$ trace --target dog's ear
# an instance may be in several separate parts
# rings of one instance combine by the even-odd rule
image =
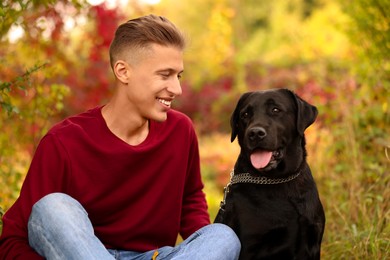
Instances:
[[[231,116],[230,123],[232,131],[231,132],[231,142],[233,142],[238,134],[238,125],[240,114],[241,107],[243,103],[252,92],[247,92],[242,95],[241,96],[236,106],[236,107]]]
[[[301,98],[296,94],[289,90],[288,91],[293,97],[297,106],[297,130],[300,135],[303,136],[306,128],[313,124],[318,115],[318,111],[316,107],[310,104]]]

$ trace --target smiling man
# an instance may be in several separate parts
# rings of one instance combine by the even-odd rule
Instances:
[[[18,199],[3,218],[3,233],[0,239],[0,259],[123,259],[238,259],[241,244],[234,232],[227,226],[220,224],[210,224],[200,171],[198,141],[190,119],[182,113],[171,109],[171,103],[182,93],[180,78],[184,68],[183,64],[184,38],[178,29],[164,17],[150,15],[131,20],[119,26],[110,48],[111,66],[116,79],[114,94],[107,104],[68,118],[54,126],[42,139],[36,151]],[[185,240],[180,245],[174,246],[179,233]]]

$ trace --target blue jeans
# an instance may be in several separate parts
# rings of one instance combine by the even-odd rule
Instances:
[[[99,239],[94,234],[94,230],[85,210],[80,203],[64,193],[53,193],[44,197],[36,203],[33,207],[28,224],[29,245],[38,253],[48,259],[67,259],[83,260],[96,259],[103,260],[107,259],[144,260],[151,260],[156,251],[140,252],[106,249]],[[236,234],[227,226],[222,224],[211,224],[200,229],[180,244],[174,247],[166,246],[158,249],[157,260],[168,259],[180,259],[221,260],[238,259],[241,246]]]

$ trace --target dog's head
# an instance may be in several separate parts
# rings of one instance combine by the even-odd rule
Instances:
[[[290,90],[284,89],[277,89],[264,91],[250,92],[243,94],[239,100],[235,109],[231,117],[231,125],[232,129],[231,140],[233,142],[237,136],[241,149],[241,159],[250,161],[252,167],[259,171],[265,172],[276,168],[282,160],[286,164],[288,160],[293,161],[299,159],[298,157],[303,155],[301,144],[304,134],[305,129],[313,123],[317,116],[318,112],[316,108],[303,100]]]

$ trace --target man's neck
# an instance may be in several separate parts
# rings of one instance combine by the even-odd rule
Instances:
[[[132,116],[132,111],[124,111],[123,106],[116,106],[112,103],[108,103],[107,105],[102,108],[102,115],[105,121],[107,126],[113,134],[122,140],[130,145],[136,146],[142,143],[147,137],[149,133],[149,121],[145,119],[136,116]]]

